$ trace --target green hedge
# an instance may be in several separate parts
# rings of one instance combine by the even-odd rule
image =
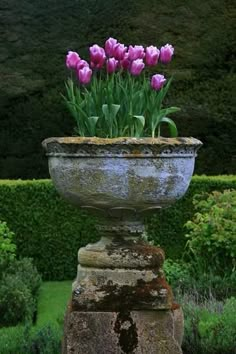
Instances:
[[[81,246],[94,241],[98,238],[94,225],[94,219],[85,215],[79,210],[74,208],[67,204],[60,198],[49,180],[15,181],[2,180],[0,184],[0,220],[6,221],[9,227],[16,235],[16,240],[18,256],[25,256],[33,258],[38,269],[42,274],[44,279],[53,280],[71,279],[76,276],[77,251]],[[159,212],[157,216],[147,220],[148,228],[150,237],[164,248],[168,257],[175,259],[181,257],[185,244],[183,224],[193,216],[192,197],[197,193],[236,188],[236,176],[202,177],[193,177],[189,190],[185,197],[170,208]]]

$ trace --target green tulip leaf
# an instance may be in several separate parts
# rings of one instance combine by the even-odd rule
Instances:
[[[178,135],[178,131],[176,125],[173,120],[167,117],[163,117],[160,122],[159,124],[161,125],[163,123],[167,123],[169,128],[171,138],[172,137],[177,137]]]

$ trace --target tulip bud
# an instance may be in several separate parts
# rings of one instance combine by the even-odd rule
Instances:
[[[92,74],[92,70],[89,67],[85,66],[83,68],[78,71],[78,77],[81,84],[88,84],[90,82]]]
[[[129,58],[132,61],[138,59],[143,59],[145,56],[145,54],[143,46],[137,46],[139,45],[132,46],[130,45],[128,50]]]
[[[165,64],[169,63],[171,60],[172,56],[174,53],[174,47],[172,45],[168,44],[164,45],[166,46],[161,47],[160,52],[160,61]]]
[[[77,70],[78,71],[83,68],[85,67],[89,67],[89,66],[88,62],[84,60],[80,60],[77,64],[76,68]]]
[[[114,56],[114,47],[117,43],[117,40],[113,38],[110,37],[105,43],[105,52],[107,56],[112,57]]]
[[[127,49],[128,48],[124,46],[124,44],[117,43],[113,48],[113,54],[115,59],[119,60],[123,60]]]
[[[157,48],[157,47],[154,46],[150,46],[146,48],[146,55],[145,57],[146,65],[150,66],[154,66],[157,65],[158,60],[160,52]]]
[[[115,72],[115,71],[117,68],[118,64],[118,60],[117,60],[114,58],[109,58],[106,63],[107,72],[110,74],[111,73]]]
[[[124,57],[120,62],[121,69],[122,68],[125,70],[129,69],[130,65],[131,61],[130,63],[129,56],[129,54],[127,53],[126,52]]]
[[[89,48],[90,52],[91,66],[93,68],[98,68],[98,69],[102,68],[102,67],[104,63],[106,58],[104,49],[96,44]]]
[[[131,74],[136,76],[140,74],[144,68],[145,66],[145,65],[142,59],[137,59],[133,61],[132,61],[130,69]]]
[[[77,52],[69,51],[66,57],[66,65],[68,69],[75,69],[79,61],[81,60]]]
[[[164,84],[166,80],[164,76],[165,75],[158,74],[156,74],[152,76],[151,83],[151,87],[155,90],[157,91],[161,89]]]

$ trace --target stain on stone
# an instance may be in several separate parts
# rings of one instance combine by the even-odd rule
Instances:
[[[145,262],[145,269],[149,269],[158,268],[162,266],[164,262],[165,257],[164,252],[161,248],[147,244],[147,243],[140,240],[125,239],[122,237],[114,239],[112,243],[106,246],[107,254],[110,256],[115,253],[122,258],[123,257],[127,256],[131,261],[133,258],[140,259],[140,268],[137,263],[135,269],[143,269],[143,262]]]
[[[98,301],[94,299],[84,302],[73,296],[72,304],[73,308],[73,311],[80,311],[84,310],[95,311],[116,311],[142,309],[158,308],[171,309],[173,301],[173,294],[171,288],[167,283],[164,277],[159,276],[148,283],[139,278],[136,285],[132,286],[128,285],[106,284],[97,289],[97,293],[104,293],[103,297]]]
[[[173,303],[172,306],[171,310],[173,311],[179,309],[180,309],[180,305],[176,303]]]
[[[114,331],[118,334],[119,338],[119,345],[123,352],[127,354],[129,354],[133,353],[135,349],[138,345],[138,338],[137,329],[136,325],[128,311],[126,311],[118,313],[116,321],[114,327]]]

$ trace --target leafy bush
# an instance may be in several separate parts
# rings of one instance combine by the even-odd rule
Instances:
[[[219,302],[212,298],[205,299],[204,302],[199,303],[196,296],[191,298],[189,296],[184,299],[185,302],[183,306],[185,318],[185,331],[183,347],[184,353],[195,354],[235,354],[236,323],[236,319],[235,315],[236,307],[236,298],[227,299],[225,303]]]
[[[7,269],[7,273],[8,275],[12,275],[17,274],[17,277],[23,280],[25,284],[30,291],[34,299],[36,299],[38,295],[40,284],[41,286],[41,277],[38,272],[36,268],[33,264],[33,260],[29,258],[24,258],[22,259],[13,261],[9,266]]]
[[[0,326],[12,326],[21,323],[31,322],[37,309],[37,298],[39,287],[41,283],[41,278],[33,264],[31,259],[24,258],[20,260],[13,260],[8,264],[7,268],[3,270],[0,282]]]
[[[17,274],[5,274],[1,280],[0,287],[0,325],[5,326],[13,326],[19,323],[24,322],[31,321],[32,317],[35,307],[32,295],[30,290],[24,282],[24,279],[20,278]]]
[[[167,281],[173,288],[184,288],[189,285],[190,282],[192,278],[190,271],[189,265],[186,263],[180,262],[176,262],[170,259],[166,259],[164,263],[164,267],[163,267]]]
[[[198,269],[198,266],[194,263],[188,263],[181,261],[177,262],[170,259],[167,259],[164,263],[164,270],[166,278],[168,282],[172,287],[175,294],[178,298],[181,304],[182,301],[181,298],[185,293],[189,293],[190,290],[198,295],[199,299],[212,298],[212,297],[218,300],[224,299],[234,295],[236,292],[236,272],[222,276],[215,274],[211,271],[204,273]]]
[[[20,326],[5,328],[0,329],[0,353],[9,354],[57,354],[61,352],[61,346],[62,330],[58,326],[32,327],[28,325],[24,326]]]
[[[62,333],[61,329],[57,326],[52,327],[53,326],[47,326],[43,327],[34,332],[30,335],[29,335],[21,349],[23,354],[57,354],[61,352],[61,343]]]
[[[21,348],[23,344],[24,340],[25,326],[21,325],[16,325],[18,326],[10,327],[6,327],[0,328],[0,353],[3,354],[24,354],[22,353],[21,353],[19,348]]]
[[[14,237],[14,233],[10,231],[10,230],[7,225],[6,222],[1,222],[0,220],[0,279],[1,277],[1,273],[3,268],[5,264],[9,262],[15,258],[16,246],[13,242]]]
[[[198,264],[202,271],[203,272],[208,272],[211,270],[216,274],[220,274],[222,275],[226,272],[230,274],[235,269],[236,263],[236,190],[228,190],[221,192],[216,191],[208,195],[195,195],[193,202],[196,212],[194,215],[193,220],[186,223],[186,226],[189,232],[186,236],[188,237],[187,248],[190,255],[193,259],[193,262]]]
[[[41,283],[41,278],[32,262],[32,259],[24,258],[18,261],[15,257],[16,246],[13,242],[14,233],[10,231],[6,223],[0,223],[0,326],[6,326],[15,325],[22,322],[32,321],[34,313],[36,313],[38,291]]]
[[[181,258],[186,244],[186,230],[183,225],[189,220],[191,220],[194,214],[194,208],[193,201],[194,195],[201,193],[210,193],[215,190],[220,191],[227,189],[236,189],[236,177],[232,176],[222,176],[216,177],[208,176],[193,176],[189,189],[184,198],[178,201],[172,206],[166,209],[161,209],[154,217],[147,219],[148,234],[150,240],[154,240],[155,244],[160,245],[165,251],[168,258],[175,260]]]

